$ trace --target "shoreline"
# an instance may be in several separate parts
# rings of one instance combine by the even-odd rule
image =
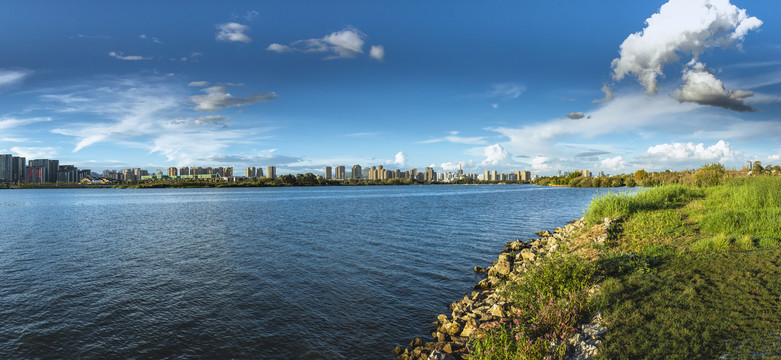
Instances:
[[[432,341],[416,338],[410,342],[408,347],[397,346],[392,352],[398,360],[458,360],[467,359],[470,337],[486,328],[497,326],[511,321],[510,316],[519,310],[502,295],[498,288],[504,281],[518,279],[531,268],[537,266],[538,262],[554,254],[569,253],[585,248],[590,244],[604,244],[610,222],[589,228],[582,217],[552,231],[537,231],[540,237],[526,242],[519,240],[507,243],[491,266],[484,268],[475,265],[474,272],[485,274],[485,278],[473,287],[473,292],[449,304],[450,314],[439,314],[430,330]],[[569,359],[589,359],[596,355],[598,345],[607,330],[602,324],[601,314],[596,314],[589,323],[579,324],[579,329],[565,341],[574,351],[565,358]],[[598,288],[598,284],[589,290],[589,296],[593,295]]]

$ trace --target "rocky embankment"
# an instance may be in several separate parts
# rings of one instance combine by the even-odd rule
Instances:
[[[609,221],[586,231],[586,222],[582,219],[573,222],[562,228],[556,228],[553,232],[545,231],[538,232],[540,238],[525,242],[518,240],[508,243],[492,266],[485,269],[476,266],[474,272],[484,273],[486,277],[474,286],[475,291],[450,304],[451,314],[439,314],[432,330],[432,340],[413,339],[407,348],[397,346],[393,351],[399,360],[452,360],[467,359],[469,337],[482,326],[491,323],[509,321],[508,314],[518,311],[497,290],[497,286],[506,281],[518,281],[528,269],[536,265],[537,261],[557,251],[579,252],[589,258],[587,243],[603,243],[607,237],[607,230],[610,225]],[[588,359],[594,356],[601,337],[607,330],[601,323],[601,316],[596,315],[590,324],[582,324],[579,330],[568,342],[572,351],[568,359]]]

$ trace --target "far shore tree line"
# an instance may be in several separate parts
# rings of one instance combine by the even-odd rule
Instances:
[[[532,184],[547,186],[591,187],[653,187],[668,184],[679,184],[706,187],[724,184],[731,179],[748,176],[781,175],[781,165],[762,165],[761,161],[756,161],[749,167],[727,169],[721,163],[707,163],[699,168],[692,170],[648,172],[642,168],[633,173],[608,176],[587,177],[579,170],[565,176],[538,177]],[[527,184],[531,182],[515,181],[487,181],[464,178],[448,183],[436,182],[421,182],[415,179],[403,178],[380,180],[329,180],[311,173],[293,175],[287,174],[273,179],[267,178],[257,178],[235,181],[228,181],[208,179],[164,179],[148,181],[127,181],[112,185],[86,185],[65,183],[24,184],[14,185],[15,188],[86,188],[103,187],[126,188],[164,188],[187,187],[272,187],[295,186],[350,186],[395,185],[468,184]]]

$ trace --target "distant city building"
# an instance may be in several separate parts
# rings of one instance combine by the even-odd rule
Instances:
[[[583,170],[582,172],[582,176],[587,177],[591,177],[591,172],[588,170]]]
[[[167,175],[170,176],[178,176],[178,169],[175,167],[169,167],[167,170]]]
[[[255,178],[256,176],[256,168],[254,167],[247,167],[245,171],[245,177],[250,178]]]
[[[337,180],[346,180],[346,175],[345,170],[346,172],[345,166],[337,166],[335,169],[334,178]]]
[[[264,175],[262,167],[257,167],[256,170],[256,177],[260,178],[264,177]]]
[[[27,181],[35,183],[44,183],[49,182],[54,184],[57,180],[57,175],[59,168],[59,160],[39,159],[29,160],[27,168],[27,173],[26,175]]]
[[[351,178],[354,180],[360,180],[362,177],[362,169],[360,165],[357,164],[352,167],[352,169]]]
[[[180,167],[179,174],[181,176],[187,176],[192,175],[190,172],[190,168],[188,167],[182,167],[181,169]]]
[[[79,171],[75,166],[71,165],[63,165],[58,167],[57,182],[75,183],[80,180],[79,175]]]
[[[330,166],[326,166],[325,169],[325,179],[327,180],[331,180],[332,178],[332,169]]]
[[[276,177],[276,167],[274,166],[267,166],[266,171],[266,177],[271,179],[275,179]]]

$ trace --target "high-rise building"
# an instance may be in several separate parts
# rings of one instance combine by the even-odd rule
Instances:
[[[486,170],[484,172],[483,180],[487,181],[490,180],[491,180],[490,177],[490,171]]]
[[[337,180],[346,180],[346,171],[345,166],[336,166],[335,169],[334,178]]]
[[[59,160],[39,159],[29,160],[27,168],[27,181],[39,183],[49,182],[53,183],[57,181],[57,175],[59,168]]]
[[[72,165],[63,165],[58,167],[57,182],[75,183],[80,180],[78,177],[79,173],[77,168]]]
[[[13,159],[13,155],[9,154],[0,154],[0,182],[12,182]]]
[[[591,172],[588,170],[583,170],[582,172],[582,176],[587,177],[591,177]]]
[[[271,179],[275,179],[276,177],[276,167],[274,166],[267,166],[266,171],[266,177]]]
[[[264,177],[264,175],[262,167],[257,167],[256,170],[256,177],[260,178]]]
[[[352,167],[352,171],[351,178],[355,180],[360,180],[362,177],[362,169],[360,165],[357,164]]]
[[[519,180],[523,181],[527,181],[527,182],[532,180],[531,177],[531,173],[528,171],[521,171],[520,174]]]
[[[178,176],[178,169],[175,167],[169,167],[167,170],[167,175],[170,176]]]
[[[432,167],[426,167],[425,171],[424,180],[425,181],[436,181],[437,179],[436,173]]]
[[[12,170],[12,181],[18,183],[22,183],[26,181],[26,166],[27,166],[25,157],[13,157]]]
[[[245,177],[250,178],[255,178],[256,176],[256,168],[254,167],[247,167],[245,173]]]
[[[331,166],[326,166],[325,169],[325,179],[327,180],[331,180],[332,178],[332,170]]]
[[[180,176],[184,176],[191,175],[189,167],[182,167],[181,169],[180,167],[179,174]]]

